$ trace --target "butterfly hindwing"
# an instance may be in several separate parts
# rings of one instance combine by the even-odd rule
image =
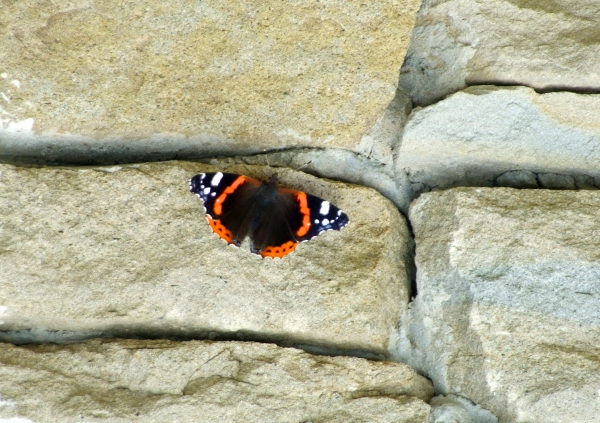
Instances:
[[[294,250],[297,246],[298,242],[295,237],[295,232],[301,223],[302,217],[298,210],[297,203],[293,195],[284,192],[280,189],[269,207],[265,209],[252,234],[253,247],[252,251],[265,257],[282,257]]]

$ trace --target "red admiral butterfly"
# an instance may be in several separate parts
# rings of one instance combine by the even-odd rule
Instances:
[[[264,182],[242,175],[218,172],[216,173],[204,173],[194,176],[190,181],[190,190],[203,200],[207,219],[212,230],[224,240],[239,247],[242,240],[248,235],[251,240],[251,252],[265,257],[280,258],[294,251],[300,242],[308,241],[326,230],[339,230],[350,222],[347,215],[330,203],[315,196],[299,191],[278,187],[276,174]]]

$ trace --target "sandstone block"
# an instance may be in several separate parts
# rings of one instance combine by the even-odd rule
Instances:
[[[598,16],[600,12],[600,2],[596,0],[581,0],[578,4],[545,0],[533,2],[525,0],[453,0],[447,1],[425,0],[419,12],[411,37],[411,44],[401,71],[400,85],[418,105],[430,104],[469,85],[483,84],[524,85],[540,90],[588,91],[597,92],[600,87],[600,45],[596,42],[598,38]]]
[[[404,58],[419,1],[353,3],[341,0],[327,2],[235,1],[210,0],[201,2],[187,0],[136,2],[69,1],[45,2],[29,0],[8,4],[0,9],[0,56],[2,60],[0,134],[2,156],[15,159],[59,160],[63,163],[87,163],[108,160],[132,161],[141,155],[148,161],[152,153],[209,156],[221,154],[260,152],[266,149],[302,147],[332,148],[337,147],[362,152],[361,138],[381,117],[396,92],[399,69]]]
[[[277,171],[282,185],[305,191],[330,201],[348,213],[350,224],[341,231],[329,231],[298,247],[294,253],[280,260],[264,259],[250,253],[248,244],[239,249],[228,245],[212,232],[206,221],[201,201],[189,192],[188,178],[202,171],[217,171],[214,167],[185,161],[99,168],[31,168],[0,165],[0,313],[0,336],[10,342],[61,341],[97,336],[217,337],[267,340],[386,356],[401,314],[407,308],[409,283],[407,262],[411,240],[405,220],[388,200],[370,189],[330,182],[287,170]],[[224,170],[262,178],[274,171],[252,166],[232,166]]]
[[[476,185],[491,186],[496,178],[509,171],[526,171],[536,173],[555,173],[555,178],[542,177],[542,185],[554,188],[572,188],[577,180],[583,177],[594,179],[600,177],[600,124],[597,118],[597,112],[600,108],[600,95],[584,95],[566,92],[539,94],[529,88],[523,87],[504,88],[489,86],[479,86],[469,88],[431,106],[414,111],[406,125],[396,159],[397,170],[406,172],[417,190],[463,185]],[[517,186],[529,186],[528,181],[520,181]],[[500,186],[511,178],[501,178]]]
[[[0,418],[6,421],[82,422],[128,422],[133,421],[156,422],[306,422],[310,421],[345,422],[381,422],[428,423],[429,407],[426,403],[433,394],[431,383],[404,364],[385,362],[372,362],[359,358],[314,356],[294,349],[280,348],[270,344],[198,341],[186,342],[124,340],[107,342],[95,340],[84,344],[19,347],[0,343]]]

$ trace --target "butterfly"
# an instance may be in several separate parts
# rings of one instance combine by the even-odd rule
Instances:
[[[238,247],[247,235],[251,241],[251,252],[264,257],[281,258],[294,251],[301,242],[307,241],[328,230],[339,230],[349,223],[348,216],[338,208],[327,201],[307,193],[278,186],[278,179],[276,173],[263,182],[240,174],[216,172],[198,174],[190,179],[190,191],[203,199],[207,220],[214,233],[227,242]]]

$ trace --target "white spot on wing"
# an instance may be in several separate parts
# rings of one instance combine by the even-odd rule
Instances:
[[[342,212],[341,210],[338,210],[337,215],[340,216],[341,216]]]
[[[207,188],[204,189],[203,192],[206,196],[207,195],[210,193],[211,189],[207,187]]]
[[[323,225],[326,226],[330,223],[328,219],[323,219],[322,222]]]
[[[213,191],[211,194],[211,197],[215,197],[216,195],[215,191],[214,193]]]
[[[319,224],[319,219],[315,219],[314,222],[315,224]]]
[[[321,204],[320,211],[318,212],[322,215],[326,215],[329,213],[330,207],[330,203],[326,201],[323,201]]]
[[[212,177],[211,184],[213,186],[218,186],[223,176],[223,173],[219,172]]]

